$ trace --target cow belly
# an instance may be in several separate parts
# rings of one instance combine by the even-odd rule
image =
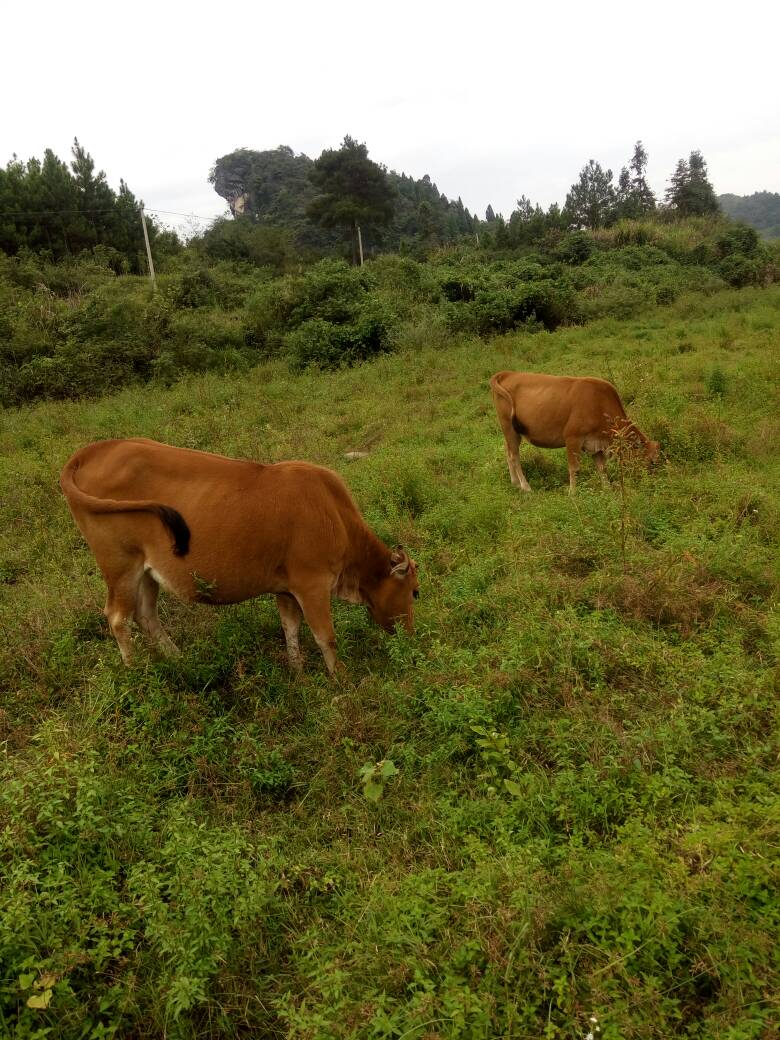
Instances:
[[[238,603],[265,593],[287,591],[282,569],[269,558],[248,560],[244,559],[233,560],[195,553],[180,558],[154,552],[145,561],[144,570],[165,590],[185,601],[224,604]]]
[[[533,446],[541,448],[550,449],[561,448],[565,446],[565,442],[559,438],[554,438],[534,436],[527,436],[526,438]]]
[[[583,442],[583,449],[590,454],[594,454],[605,451],[610,447],[610,442],[608,438],[599,436],[587,436]]]

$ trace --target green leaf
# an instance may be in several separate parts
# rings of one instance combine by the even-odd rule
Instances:
[[[364,782],[368,780],[375,775],[376,768],[375,764],[371,762],[367,762],[359,769],[359,775]]]
[[[380,764],[379,775],[384,779],[388,779],[399,772],[392,760],[383,760]]]
[[[522,797],[524,794],[523,788],[517,782],[510,779],[504,779],[503,782],[504,787],[508,793],[516,797]]]
[[[380,800],[384,789],[383,785],[372,780],[365,784],[363,791],[365,796],[369,801],[376,802]]]
[[[24,973],[18,976],[18,981],[19,987],[23,990],[31,988],[36,976],[36,972]]]
[[[34,1009],[44,1009],[48,1007],[51,1001],[53,993],[53,989],[47,989],[40,993],[31,995],[26,1002],[28,1007]]]

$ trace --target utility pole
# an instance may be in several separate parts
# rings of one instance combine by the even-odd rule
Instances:
[[[363,266],[364,261],[363,258],[363,254],[362,239],[361,230],[359,225],[357,225],[357,230],[359,253],[359,258],[360,266]]]
[[[144,208],[141,206],[141,219],[148,262],[150,276],[153,288],[156,288],[156,283],[155,274],[148,234]]]

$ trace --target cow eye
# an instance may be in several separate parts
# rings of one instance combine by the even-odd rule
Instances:
[[[416,599],[420,598],[419,597],[419,591],[420,590],[417,589],[413,590],[413,597]]]

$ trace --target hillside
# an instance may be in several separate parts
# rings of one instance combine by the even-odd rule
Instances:
[[[766,238],[780,238],[780,193],[763,191],[747,196],[739,196],[732,194],[719,195],[718,201],[723,211],[730,217],[755,228]]]
[[[485,341],[466,328],[453,335],[426,309],[395,352],[350,369],[293,372],[281,355],[246,370],[189,375],[173,386],[132,386],[99,400],[48,402],[0,413],[0,874],[0,1030],[18,1037],[335,1038],[417,1040],[490,1040],[497,1037],[769,1039],[779,1019],[780,823],[777,680],[780,644],[779,286],[694,292],[621,320],[612,309],[580,327],[516,328]],[[340,470],[373,528],[388,544],[403,542],[421,565],[416,634],[387,637],[356,606],[338,605],[334,622],[347,677],[330,683],[307,631],[305,673],[290,678],[276,609],[269,599],[220,610],[162,600],[163,621],[184,654],[172,664],[145,656],[127,672],[102,619],[103,582],[58,492],[57,471],[73,449],[93,439],[132,435],[263,460],[302,457]],[[531,496],[511,488],[486,380],[506,367],[604,376],[616,382],[632,417],[664,446],[665,462],[656,473],[611,467],[613,487],[604,491],[586,462],[576,500],[567,497],[565,453],[524,449]],[[390,760],[396,768],[377,803],[365,797],[362,769]]]
[[[780,266],[776,247],[761,243],[755,231],[718,219],[692,218],[682,221],[624,221],[596,232],[549,232],[533,252],[500,245],[491,232],[448,248],[432,249],[427,259],[385,254],[359,268],[331,258],[304,265],[277,230],[242,221],[230,221],[160,265],[156,287],[148,279],[117,274],[101,248],[54,264],[44,256],[0,257],[0,405],[16,405],[37,399],[96,395],[132,382],[169,383],[189,371],[242,371],[271,358],[285,359],[291,367],[336,367],[416,345],[450,343],[467,334],[485,339],[519,329],[532,333],[607,317],[637,317],[690,292],[709,294],[722,288],[771,284]]]
[[[334,244],[334,235],[311,224],[305,217],[306,209],[316,192],[307,177],[314,161],[302,153],[296,155],[287,145],[276,149],[263,151],[240,149],[217,159],[210,176],[216,192],[227,201],[234,216],[249,215],[260,223],[289,230],[299,245],[321,247]],[[387,176],[395,193],[395,210],[391,226],[381,231],[366,229],[365,251],[370,255],[381,247],[383,251],[397,251],[403,243],[418,237],[434,237],[439,242],[453,241],[478,229],[479,221],[470,215],[460,199],[451,201],[441,194],[427,175],[420,179],[390,171]]]

